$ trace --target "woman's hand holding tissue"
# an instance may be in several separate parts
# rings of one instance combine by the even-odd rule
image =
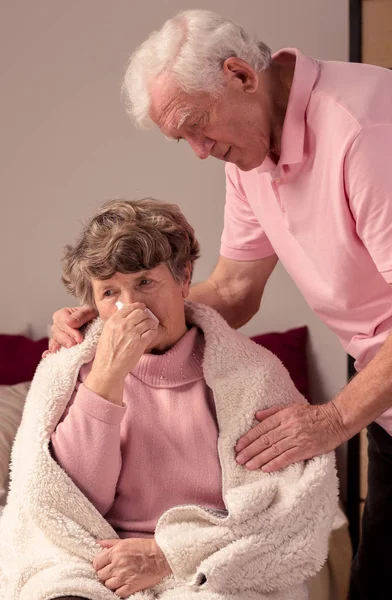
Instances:
[[[124,380],[127,374],[134,369],[142,355],[155,341],[159,324],[142,303],[132,303],[125,306],[110,316],[105,323],[98,344],[93,366],[84,383],[86,387],[111,402],[122,406]]]
[[[93,564],[99,578],[107,588],[113,591],[121,598],[125,598],[137,592],[154,586],[171,573],[171,569],[163,553],[154,539],[143,538],[120,539],[104,540],[97,542],[104,548],[94,557]]]
[[[238,440],[235,451],[239,453],[236,458],[237,462],[252,470],[260,468],[265,472],[272,472],[285,467],[293,463],[332,451],[349,438],[349,434],[345,433],[340,414],[333,402],[323,405],[298,404],[283,408],[278,406],[256,413],[256,417],[260,422],[247,433]]]

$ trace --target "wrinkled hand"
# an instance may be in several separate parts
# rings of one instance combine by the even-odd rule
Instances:
[[[236,459],[238,463],[251,470],[260,468],[265,472],[272,472],[285,467],[293,463],[332,451],[349,438],[343,427],[340,414],[332,401],[327,404],[320,405],[299,404],[283,408],[278,406],[256,413],[256,419],[261,421],[247,433],[238,440],[235,450],[239,453]]]
[[[98,314],[97,310],[87,305],[80,307],[68,307],[60,309],[53,314],[53,324],[51,328],[51,332],[52,336],[49,341],[49,349],[43,353],[42,358],[51,353],[55,353],[63,346],[69,348],[83,341],[83,336],[79,329],[85,324],[95,318]]]
[[[159,325],[155,319],[151,317],[151,313],[147,312],[145,303],[136,302],[125,305],[110,316],[105,322],[99,339],[93,364],[91,371],[85,382],[88,388],[87,381],[90,381],[93,375],[102,376],[109,373],[125,378],[129,371],[133,370],[143,354],[147,349],[153,345],[159,334]]]
[[[125,598],[132,594],[154,586],[172,572],[163,553],[154,539],[140,538],[103,540],[98,542],[104,548],[94,557],[93,564],[99,578],[105,585],[109,589],[121,598]]]

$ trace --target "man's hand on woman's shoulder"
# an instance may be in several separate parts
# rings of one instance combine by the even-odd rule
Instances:
[[[265,472],[273,472],[286,467],[293,463],[309,459],[322,454],[328,453],[335,449],[350,438],[350,434],[344,429],[341,416],[333,401],[323,405],[297,404],[286,407],[277,406],[264,410],[258,411],[255,416],[259,423],[238,440],[235,449],[237,453],[236,461],[251,470],[260,469]]]
[[[98,316],[98,311],[94,308],[87,305],[79,307],[66,307],[56,311],[53,315],[53,323],[51,329],[51,337],[49,343],[49,349],[42,354],[43,359],[48,353],[55,353],[63,346],[69,348],[83,341],[83,336],[79,329],[84,325]]]

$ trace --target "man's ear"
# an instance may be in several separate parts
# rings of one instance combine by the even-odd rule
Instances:
[[[223,71],[226,79],[230,80],[237,85],[240,85],[245,92],[252,93],[257,90],[258,84],[258,73],[245,61],[236,57],[230,57],[223,63]]]

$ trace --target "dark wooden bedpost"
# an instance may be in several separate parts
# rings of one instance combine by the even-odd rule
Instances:
[[[358,434],[347,443],[347,503],[346,510],[349,523],[349,529],[354,555],[358,547],[360,535],[360,436]],[[349,5],[349,58],[351,62],[362,62],[362,0],[350,0]],[[355,375],[354,360],[351,356],[348,356],[348,380]]]

